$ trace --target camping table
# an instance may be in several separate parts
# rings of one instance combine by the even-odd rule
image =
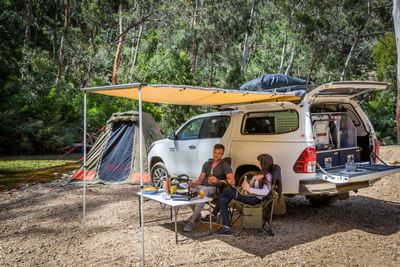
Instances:
[[[143,194],[143,197],[148,199],[153,200],[171,207],[171,220],[172,218],[172,211],[173,209],[174,213],[175,235],[176,243],[178,243],[177,227],[177,216],[179,208],[180,207],[196,204],[204,203],[208,203],[209,208],[208,208],[210,215],[210,224],[209,222],[210,228],[210,233],[212,232],[211,211],[211,207],[210,202],[214,199],[207,197],[201,198],[197,197],[192,199],[189,201],[180,201],[169,199],[167,200],[162,198],[161,193],[157,193],[159,194]],[[140,200],[139,201],[139,222],[141,225],[141,209]],[[141,193],[142,192],[138,192],[137,194],[139,198],[140,199]]]

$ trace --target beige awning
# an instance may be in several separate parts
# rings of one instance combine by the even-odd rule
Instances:
[[[300,97],[294,95],[266,92],[253,92],[223,89],[181,85],[157,85],[159,84],[149,85],[137,83],[133,84],[117,85],[85,88],[80,89],[89,92],[112,96],[121,97],[138,100],[138,95],[139,87],[141,87],[142,101],[147,102],[166,104],[185,105],[214,106],[219,106],[237,104],[279,101],[295,102],[300,100]]]

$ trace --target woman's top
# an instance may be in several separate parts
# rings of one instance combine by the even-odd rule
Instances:
[[[269,194],[270,190],[271,190],[272,178],[271,173],[270,175],[269,173],[265,175],[266,181],[262,188],[259,188],[259,183],[261,180],[256,179],[253,177],[249,184],[250,184],[250,186],[249,193],[253,194],[260,199],[261,199]]]

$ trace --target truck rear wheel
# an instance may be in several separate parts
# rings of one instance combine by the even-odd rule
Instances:
[[[329,195],[331,196],[323,195],[315,195],[311,196],[306,196],[306,197],[310,202],[311,204],[321,206],[328,206],[332,205],[339,199],[338,196],[339,195]]]

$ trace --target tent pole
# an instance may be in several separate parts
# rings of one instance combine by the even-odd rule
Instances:
[[[142,89],[140,85],[138,89],[139,111],[139,140],[140,166],[139,164],[140,170],[140,185],[141,195],[140,199],[141,213],[141,245],[142,253],[141,266],[144,266],[145,255],[144,242],[144,217],[143,196],[143,132],[142,125],[143,127],[142,118],[143,118],[142,113],[142,93],[141,91]]]
[[[87,136],[86,130],[87,120],[86,116],[87,112],[87,94],[85,91],[84,96],[84,135],[83,139],[84,147],[84,151],[83,165],[84,169],[83,186],[83,226],[85,226],[86,206],[86,173],[87,169],[86,162],[87,158],[86,151],[87,150],[86,143],[86,134]]]

